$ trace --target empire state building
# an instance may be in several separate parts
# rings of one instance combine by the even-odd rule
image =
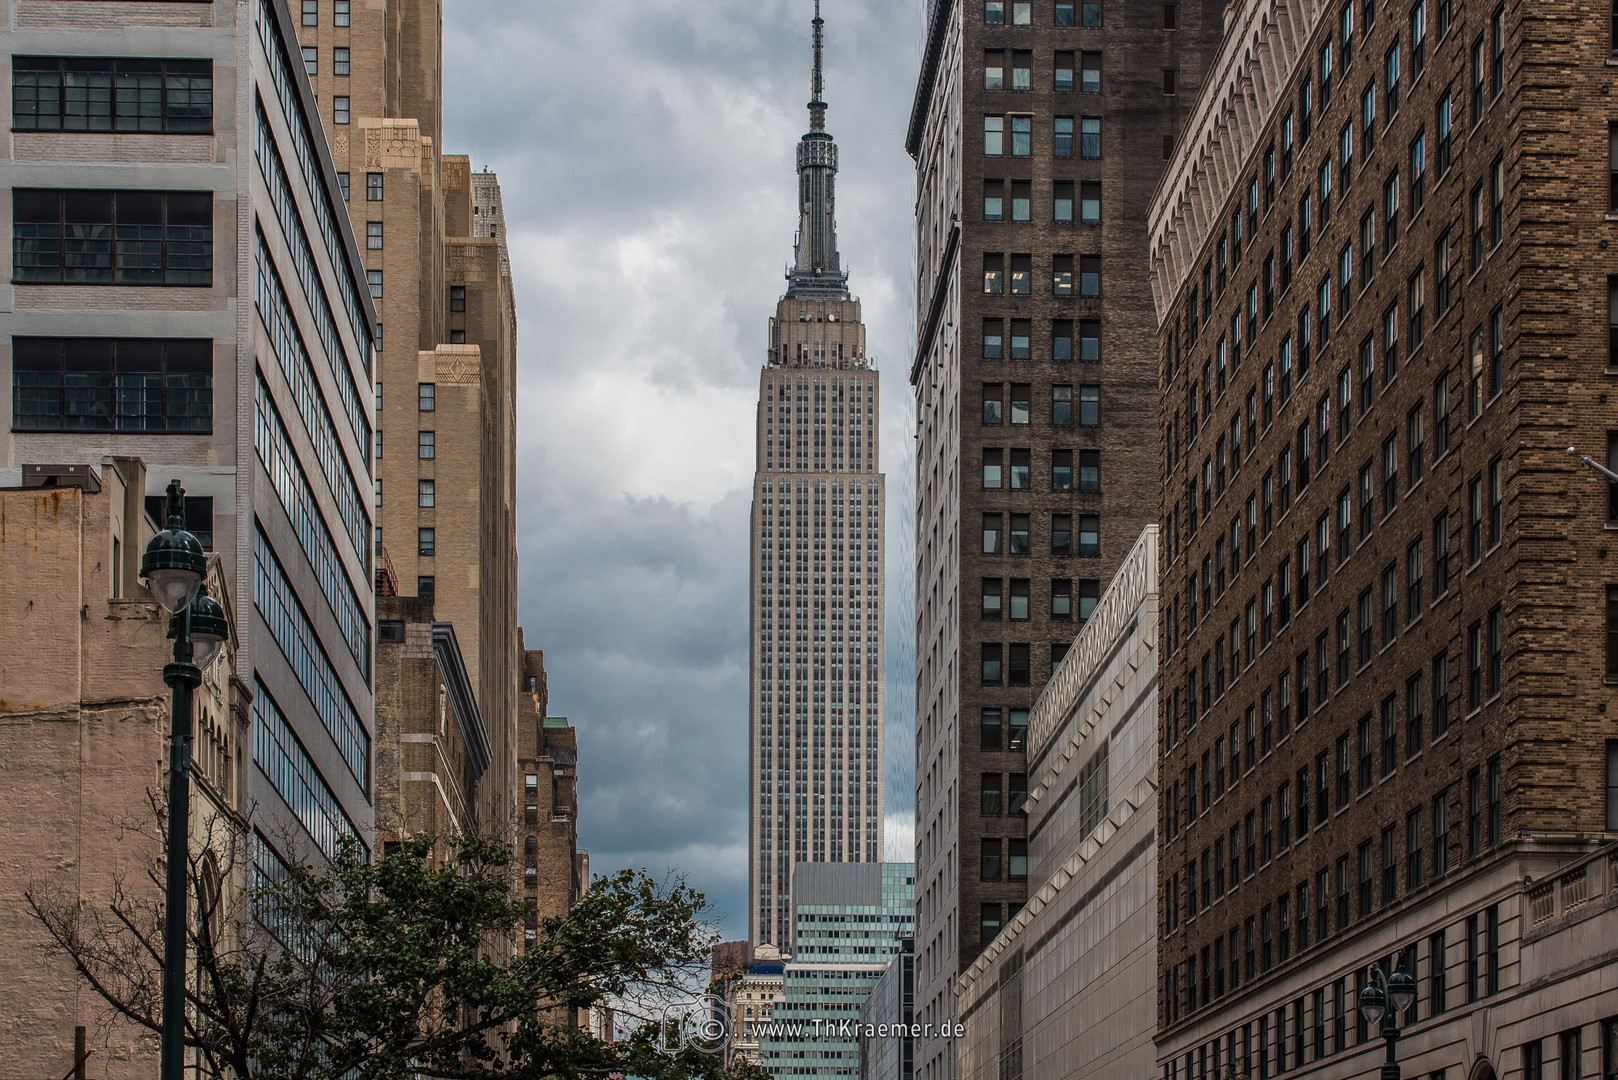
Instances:
[[[770,326],[768,355],[760,380],[751,526],[750,829],[750,940],[792,950],[791,880],[795,864],[806,862],[878,862],[882,859],[884,678],[883,595],[884,478],[878,470],[878,375],[868,355],[859,299],[851,297],[836,242],[835,191],[839,149],[825,128],[822,57],[824,24],[816,2],[810,127],[797,146],[799,221],[794,263]]]

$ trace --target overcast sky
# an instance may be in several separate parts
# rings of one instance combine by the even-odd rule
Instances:
[[[518,479],[521,616],[529,647],[545,649],[552,714],[568,716],[580,732],[581,837],[597,873],[628,865],[682,872],[715,903],[728,937],[745,937],[747,842],[747,537],[757,385],[797,221],[794,152],[807,123],[813,0],[631,0],[564,4],[549,0],[446,0],[446,148],[501,176],[519,317]],[[913,334],[913,172],[903,144],[922,41],[922,0],[826,0],[828,126],[840,144],[839,247],[866,316],[869,349],[883,374],[881,466],[888,476],[888,858],[911,859],[912,767],[911,403],[906,378]]]

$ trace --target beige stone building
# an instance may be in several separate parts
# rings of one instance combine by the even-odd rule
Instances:
[[[167,792],[171,696],[160,675],[172,652],[165,616],[137,579],[140,555],[157,526],[144,511],[145,467],[137,458],[104,459],[93,465],[27,472],[25,486],[0,488],[0,782],[6,792],[9,838],[0,859],[0,1054],[5,1076],[69,1076],[75,1064],[75,1028],[84,1028],[88,1073],[99,1080],[145,1080],[157,1072],[157,1038],[114,1017],[63,956],[49,950],[49,937],[27,907],[25,892],[104,910],[120,878],[137,902],[161,903],[160,889],[145,876],[163,854],[148,796]],[[220,658],[206,670],[194,698],[191,836],[195,852],[245,822],[251,690],[235,672],[238,644],[234,630]],[[230,844],[220,842],[206,884],[238,897],[246,879],[246,861],[229,859]],[[220,558],[212,556],[206,581],[227,612],[234,610]]]
[[[1029,899],[959,978],[956,989],[965,1035],[957,1041],[957,1074],[964,1080],[1111,1078],[1145,1079],[1155,1066],[1157,737],[1158,529],[1147,526],[1031,710],[1029,733],[1028,839],[1010,844],[1008,865],[1002,869],[998,845],[986,845],[970,872],[984,879],[1026,882]]]
[[[480,833],[481,790],[491,762],[491,750],[454,624],[434,619],[434,600],[426,597],[378,597],[376,753],[375,757],[377,837],[383,847],[412,836],[440,837]]]
[[[760,380],[750,541],[751,646],[750,717],[750,942],[790,949],[792,925],[791,883],[795,865],[804,862],[878,862],[882,859],[884,674],[883,557],[885,480],[878,468],[879,378],[867,349],[859,299],[851,297],[837,248],[834,193],[839,151],[826,129],[821,70],[822,21],[816,16],[810,129],[798,146],[800,220],[794,264],[770,327],[770,342]]]
[[[496,176],[473,172],[468,158],[442,153],[443,0],[390,0],[360,3],[309,0],[298,12],[303,61],[312,80],[379,320],[375,402],[375,506],[378,560],[399,595],[433,598],[434,619],[453,625],[491,746],[491,766],[480,786],[479,822],[488,833],[511,835],[517,803],[517,590],[515,528],[515,311]]]

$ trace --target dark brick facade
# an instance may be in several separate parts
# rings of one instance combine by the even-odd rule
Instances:
[[[1083,614],[1158,510],[1155,333],[1143,251],[1148,200],[1220,30],[1221,3],[1004,3],[937,3],[909,140],[922,190],[918,214],[921,341],[911,372],[918,410],[917,844],[918,848],[917,1019],[937,1024],[950,1015],[950,986],[998,926],[1024,902],[1026,883],[1009,879],[1010,856],[1025,844],[1025,818],[1014,810],[1027,756],[1012,735],[1013,717],[1025,715],[1082,624]],[[953,1047],[931,1041],[918,1047],[918,1076],[943,1080]],[[985,519],[999,527],[999,552],[985,552]],[[1000,464],[998,487],[985,481],[985,454]],[[985,677],[985,650],[998,650],[998,677]],[[985,801],[983,777],[993,776],[1001,794]],[[998,730],[983,728],[985,709],[998,716]],[[984,607],[984,593],[999,594],[998,612]],[[1100,122],[1087,139],[1085,120]]]
[[[578,848],[577,811],[577,732],[562,718],[547,718],[548,687],[541,650],[523,650],[520,655],[521,681],[518,690],[518,774],[520,802],[517,829],[522,892],[527,909],[525,924],[525,947],[536,942],[542,920],[565,914],[589,885],[588,854]]]
[[[1163,1033],[1269,971],[1335,947],[1344,931],[1407,905],[1520,836],[1576,842],[1606,826],[1605,744],[1618,736],[1605,657],[1604,586],[1616,580],[1607,484],[1565,453],[1569,445],[1603,459],[1618,381],[1606,334],[1608,275],[1618,273],[1606,184],[1612,33],[1608,4],[1560,1],[1354,3],[1346,43],[1340,3],[1325,6],[1287,80],[1237,159],[1240,175],[1182,280],[1170,282],[1162,329],[1165,516],[1159,994]],[[1426,164],[1418,195],[1411,143],[1422,137]],[[1445,94],[1451,94],[1453,130],[1446,150],[1440,138]],[[1374,145],[1367,144],[1363,101],[1374,88]],[[1319,169],[1331,161],[1330,218],[1324,213]],[[1330,331],[1321,319],[1321,282],[1330,278]],[[1400,77],[1390,95],[1388,55],[1398,47]],[[1322,85],[1322,48],[1332,48],[1330,92]],[[1388,184],[1397,183],[1397,224],[1389,227]],[[1416,11],[1426,16],[1420,63],[1414,36]],[[1340,134],[1350,129],[1353,159],[1344,170]],[[1247,212],[1248,182],[1257,182],[1257,213]],[[1304,247],[1303,199],[1315,223]],[[1346,251],[1352,280],[1344,290],[1339,261]],[[1241,349],[1231,348],[1232,319],[1241,321]],[[1232,215],[1244,233],[1236,266]],[[1313,117],[1302,121],[1306,83]],[[1276,160],[1272,200],[1266,161]]]

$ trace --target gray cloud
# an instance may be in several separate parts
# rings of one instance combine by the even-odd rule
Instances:
[[[519,532],[523,621],[530,646],[545,649],[553,712],[569,716],[581,730],[581,831],[597,871],[628,865],[682,870],[716,902],[730,936],[746,933],[747,524],[758,374],[796,223],[793,151],[807,120],[810,0],[655,0],[562,6],[530,0],[448,0],[446,7],[446,146],[501,174],[519,307]],[[889,856],[908,857],[912,794],[908,476],[912,430],[906,377],[912,339],[912,169],[902,147],[920,41],[919,0],[825,0],[830,126],[841,146],[839,238],[884,376],[882,465],[889,478]]]

